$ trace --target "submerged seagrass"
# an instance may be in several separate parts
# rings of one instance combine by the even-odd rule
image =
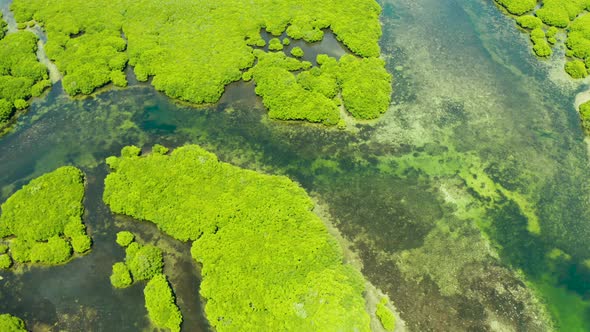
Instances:
[[[159,149],[146,156],[138,156],[139,148],[124,147],[121,157],[108,157],[107,162],[113,171],[105,180],[104,202],[115,212],[154,222],[164,232],[182,241],[194,240],[191,252],[194,258],[203,265],[202,274],[201,294],[207,300],[205,311],[210,323],[217,331],[250,330],[262,326],[274,330],[334,331],[345,329],[369,331],[369,317],[365,310],[363,279],[354,268],[342,262],[343,256],[337,243],[328,233],[322,221],[311,211],[313,204],[302,188],[285,177],[266,175],[220,162],[215,155],[194,144],[175,149],[169,156]]]
[[[259,0],[247,2],[236,0],[210,2],[181,0],[164,5],[157,1],[56,1],[27,1],[15,0],[12,7],[18,22],[37,22],[43,24],[48,36],[46,52],[64,75],[63,84],[65,91],[71,95],[92,93],[95,89],[110,82],[118,86],[127,86],[127,81],[123,71],[128,62],[132,66],[139,81],[146,81],[152,75],[154,87],[173,98],[200,104],[218,102],[227,84],[243,79],[245,70],[253,67],[259,55],[255,53],[255,48],[267,45],[261,34],[264,29],[277,37],[284,34],[293,39],[313,43],[323,39],[325,30],[329,28],[353,54],[346,63],[336,69],[332,84],[342,92],[342,98],[336,95],[326,96],[312,85],[298,85],[292,73],[259,63],[256,67],[265,70],[266,75],[255,75],[254,80],[272,118],[284,120],[303,120],[331,125],[338,123],[340,116],[338,108],[342,102],[354,117],[362,119],[373,119],[386,111],[391,97],[391,76],[386,70],[384,61],[379,59],[381,30],[379,19],[381,8],[374,0],[361,0],[281,1]],[[304,54],[296,48],[289,48],[290,39],[272,38],[268,49],[293,60]],[[350,79],[356,79],[358,90],[350,91]],[[308,63],[301,67],[306,74],[312,63]],[[359,105],[372,108],[359,110]],[[370,70],[360,70],[368,66]],[[372,86],[366,82],[377,83]]]

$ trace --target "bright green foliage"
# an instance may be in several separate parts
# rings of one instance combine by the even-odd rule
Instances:
[[[587,76],[588,74],[585,64],[585,63],[579,60],[572,60],[574,61],[570,61],[565,64],[565,69],[568,74],[573,78],[583,78]]]
[[[170,151],[169,150],[168,148],[163,146],[159,144],[155,144],[152,148],[152,153],[161,154],[166,154]]]
[[[126,79],[125,73],[121,71],[113,70],[110,74],[110,80],[112,81],[115,86],[122,87],[126,87],[128,83]]]
[[[0,269],[6,269],[10,268],[12,264],[12,260],[10,256],[7,254],[1,254],[0,257]]]
[[[289,38],[285,38],[282,40],[282,44],[285,46],[289,46],[290,44],[290,40]]]
[[[552,53],[551,45],[557,43],[556,35],[560,30],[560,28],[567,28],[566,53],[566,57],[575,59],[566,63],[565,69],[567,73],[574,78],[585,78],[588,74],[588,68],[590,68],[590,15],[585,14],[590,8],[590,0],[543,0],[542,7],[533,13],[537,16],[527,15],[516,18],[517,23],[524,28],[531,29],[531,40],[533,43],[533,50],[538,57],[549,57]],[[543,23],[550,27],[544,26]]]
[[[338,104],[334,99],[340,87],[345,108],[354,116],[361,119],[374,119],[387,110],[391,97],[391,77],[384,68],[384,61],[378,58],[358,58],[352,55],[345,55],[338,61],[325,55],[318,56],[319,67],[309,69],[305,63],[288,57],[283,53],[271,53],[255,52],[259,62],[250,72],[256,84],[256,93],[262,97],[264,105],[269,109],[269,116],[274,119],[287,120],[306,120],[312,122],[320,122],[327,125],[336,125],[340,119]],[[304,69],[297,77],[289,71],[295,71]]]
[[[391,310],[386,306],[387,302],[387,298],[382,298],[377,305],[376,310],[376,314],[385,330],[388,331],[394,331],[395,327],[395,317]]]
[[[29,241],[16,238],[10,242],[9,249],[11,255],[14,261],[21,263],[26,263],[31,261],[30,255],[31,249],[35,242],[33,241]]]
[[[379,18],[381,8],[375,0],[285,0],[281,1],[265,0],[244,1],[238,0],[226,0],[211,2],[180,0],[164,4],[155,0],[131,1],[105,1],[15,0],[11,6],[19,22],[27,22],[32,19],[44,24],[48,37],[46,48],[47,54],[64,74],[63,87],[70,94],[89,94],[97,87],[112,81],[116,86],[125,86],[127,82],[122,71],[127,62],[133,66],[137,80],[145,81],[152,75],[154,87],[171,97],[195,103],[212,103],[219,100],[227,84],[242,79],[242,72],[252,67],[255,61],[253,46],[261,47],[266,44],[260,33],[263,28],[275,36],[280,36],[284,31],[290,38],[312,42],[321,40],[324,35],[323,29],[331,29],[340,41],[358,56],[374,58],[380,55],[379,40],[381,33]],[[293,114],[292,110],[275,110],[276,118],[336,123],[338,119],[330,119],[335,111],[332,103],[293,86],[289,82],[290,91],[286,96],[293,107],[301,109],[301,114]],[[290,39],[272,38],[268,49],[277,51],[290,44]],[[293,79],[283,71],[277,73],[275,68],[267,68],[277,81]],[[317,109],[318,116],[309,115],[311,109]]]
[[[162,273],[163,267],[163,262],[162,251],[157,247],[150,245],[141,246],[140,244],[138,251],[127,251],[126,264],[130,271],[134,281],[148,280],[157,274]]]
[[[547,41],[545,33],[541,28],[536,28],[531,31],[531,40],[533,43],[533,49],[536,55],[540,57],[547,57],[552,54],[552,50]]]
[[[299,58],[303,57],[304,55],[304,51],[299,47],[293,47],[290,52],[292,56]]]
[[[566,42],[568,49],[572,51],[572,55],[576,57],[581,59],[585,59],[590,58],[590,15],[585,15],[575,20],[572,24],[571,24]]]
[[[10,118],[14,112],[13,106],[12,102],[9,101],[5,99],[0,99],[0,124],[10,119]]]
[[[86,252],[91,249],[92,242],[91,238],[89,236],[85,235],[77,235],[71,238],[71,244],[74,251],[74,252],[78,253],[82,253]]]
[[[0,331],[7,332],[25,332],[27,331],[25,327],[23,320],[17,317],[13,316],[9,314],[0,314]]]
[[[118,262],[113,265],[112,269],[112,273],[110,279],[112,285],[117,288],[126,288],[132,284],[132,280],[130,272],[127,266],[122,262]]]
[[[28,101],[26,101],[22,99],[18,99],[14,101],[14,107],[19,110],[21,110],[27,108],[29,106],[27,102]]]
[[[554,27],[549,27],[546,32],[547,40],[549,43],[553,45],[554,44],[557,42],[556,36],[559,30],[558,28]]]
[[[582,126],[586,133],[590,135],[590,101],[587,101],[579,106],[579,113],[581,118]]]
[[[544,0],[542,8],[536,11],[536,15],[547,25],[564,28],[580,14],[586,9],[590,8],[590,0]]]
[[[28,107],[26,100],[39,92],[40,88],[36,84],[48,78],[47,70],[45,66],[38,62],[36,55],[37,45],[37,37],[31,32],[24,31],[6,35],[6,37],[0,40],[0,123],[8,120],[13,115],[13,108],[22,109]]]
[[[125,146],[122,150],[121,152],[122,156],[126,157],[130,157],[139,156],[141,152],[141,150],[139,147],[133,146]]]
[[[283,45],[279,38],[272,38],[269,42],[269,50],[272,51],[279,51],[283,49]]]
[[[0,218],[0,234],[15,235],[21,239],[42,241],[54,236],[58,236],[64,233],[65,225],[70,222],[76,222],[80,223],[83,210],[82,200],[84,195],[84,178],[81,171],[71,166],[59,168],[52,172],[43,175],[33,180],[15,193],[2,205],[2,214]]]
[[[270,118],[282,120],[303,120],[322,123],[326,125],[335,125],[340,118],[339,112],[336,103],[318,92],[304,89],[297,81],[295,76],[291,71],[309,68],[306,63],[287,57],[283,52],[271,53],[256,52],[258,63],[251,71],[256,84],[255,92],[262,97],[264,105],[268,108]]]
[[[134,234],[128,231],[120,231],[122,232],[118,232],[116,236],[116,243],[123,247],[126,247],[133,242],[135,238]]]
[[[36,178],[12,195],[2,206],[2,215],[0,215],[0,237],[15,236],[10,242],[10,252],[14,260],[20,262],[38,262],[46,264],[57,264],[67,261],[71,255],[70,241],[75,251],[81,253],[88,250],[91,242],[82,223],[84,187],[84,177],[82,172],[74,167],[66,166]]]
[[[4,38],[5,35],[7,30],[7,24],[0,16],[0,39]]]
[[[116,213],[124,213],[138,219],[152,221],[164,232],[182,241],[193,240],[191,254],[202,266],[201,294],[206,300],[205,312],[213,328],[218,331],[259,330],[262,325],[266,330],[327,331],[350,330],[369,331],[369,319],[363,297],[364,283],[360,275],[351,266],[342,264],[342,254],[337,243],[330,236],[321,220],[311,211],[313,204],[302,188],[285,177],[266,175],[219,162],[216,156],[195,145],[175,149],[170,155],[155,154],[139,157],[121,157],[111,164],[116,166],[105,180],[104,202]]]
[[[340,60],[340,71],[338,76],[342,91],[342,98],[347,111],[351,113],[354,117],[362,119],[373,119],[377,117],[388,109],[392,91],[391,82],[391,77],[384,68],[384,61],[378,58],[365,58],[359,59],[351,55],[344,55]]]
[[[169,284],[166,278],[163,274],[158,274],[151,279],[147,284],[144,290],[145,304],[148,311],[149,317],[153,324],[159,328],[164,328],[174,332],[180,331],[180,326],[182,322],[182,315],[175,303],[175,297]]]
[[[496,0],[499,4],[506,8],[510,13],[517,15],[521,15],[525,13],[533,10],[537,4],[537,0]]]
[[[40,263],[48,265],[54,265],[62,263],[68,260],[71,256],[71,248],[69,242],[57,236],[49,238],[48,242],[37,242],[32,245],[30,253],[30,261],[34,263]]]
[[[522,27],[528,29],[535,29],[540,28],[543,26],[543,22],[537,17],[530,15],[524,15],[526,16],[521,16],[516,18],[517,23]]]
[[[38,82],[34,84],[31,88],[31,93],[33,97],[37,97],[41,95],[44,91],[52,85],[50,80],[45,79]]]
[[[8,245],[4,244],[0,244],[0,254],[3,254],[7,252],[9,248]]]
[[[315,67],[308,71],[304,71],[297,75],[297,81],[304,89],[318,92],[328,98],[332,99],[337,95],[338,91],[338,83],[336,75],[331,71],[327,70],[323,70],[318,67]]]

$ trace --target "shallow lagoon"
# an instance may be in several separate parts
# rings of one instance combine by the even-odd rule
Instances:
[[[32,178],[66,164],[80,166],[88,176],[85,221],[95,242],[92,253],[61,267],[28,269],[18,273],[0,272],[0,310],[21,316],[33,330],[140,330],[148,327],[141,286],[113,291],[108,280],[112,263],[122,259],[124,252],[114,243],[115,233],[123,228],[135,231],[145,240],[162,244],[168,256],[171,281],[178,295],[187,331],[208,330],[198,299],[198,276],[187,247],[157,233],[153,225],[111,215],[101,200],[102,181],[106,173],[104,159],[130,143],[145,147],[157,142],[172,147],[194,142],[239,166],[292,177],[328,208],[336,224],[362,259],[364,275],[375,285],[389,295],[411,331],[548,330],[538,298],[544,298],[563,331],[586,330],[590,325],[587,297],[588,274],[579,262],[588,258],[589,208],[588,153],[573,104],[578,89],[558,74],[562,64],[538,61],[529,51],[527,38],[489,0],[417,1],[395,0],[384,2],[382,50],[394,75],[394,104],[380,120],[342,131],[310,125],[269,121],[250,84],[233,84],[219,104],[203,108],[178,105],[145,84],[134,84],[125,90],[107,89],[91,98],[73,100],[64,95],[58,84],[43,98],[36,100],[28,113],[20,119],[15,131],[0,140],[0,186],[3,200]],[[541,235],[529,234],[523,206],[529,206],[539,220]],[[546,258],[556,247],[572,256],[570,261]],[[516,193],[527,204],[505,193]]]

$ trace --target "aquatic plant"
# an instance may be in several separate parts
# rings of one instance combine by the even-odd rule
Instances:
[[[122,262],[116,262],[112,267],[112,273],[110,279],[112,285],[117,288],[124,288],[129,286],[133,283],[130,272],[126,264]]]
[[[118,232],[116,236],[116,243],[123,247],[126,247],[133,242],[135,238],[134,234],[128,231],[120,231],[122,232]]]
[[[389,308],[387,308],[387,298],[383,297],[377,304],[376,309],[376,314],[383,327],[387,331],[394,331],[395,327],[395,317]]]
[[[66,261],[71,257],[72,247],[76,253],[82,253],[90,249],[91,241],[82,222],[84,189],[84,174],[75,167],[65,166],[36,178],[16,192],[2,205],[2,213],[0,217],[0,237],[15,236],[9,240],[10,246],[10,253],[16,262],[37,262],[45,264],[58,264]]]
[[[23,320],[17,317],[13,316],[9,314],[0,314],[0,331],[13,332],[25,332],[27,331]]]
[[[48,37],[46,52],[64,75],[63,88],[71,95],[92,93],[96,88],[112,82],[118,86],[126,86],[127,82],[122,71],[127,63],[133,66],[137,80],[144,81],[153,76],[152,85],[170,97],[194,103],[213,103],[219,100],[227,84],[243,79],[248,81],[250,76],[242,72],[254,66],[257,56],[253,47],[266,45],[260,34],[263,28],[274,36],[269,43],[269,51],[279,51],[291,41],[286,37],[282,41],[277,37],[285,32],[290,38],[312,42],[321,40],[324,35],[323,29],[331,29],[339,40],[358,57],[376,59],[380,56],[379,41],[381,30],[379,22],[380,6],[373,0],[360,0],[283,1],[279,3],[266,0],[250,2],[227,0],[221,3],[203,5],[192,1],[184,0],[165,6],[156,1],[89,2],[77,0],[66,3],[57,0],[45,1],[37,0],[31,1],[15,0],[12,5],[17,21],[43,23]],[[292,74],[273,68],[266,69],[263,78],[289,82],[281,85],[281,94],[271,99],[282,98],[294,107],[270,110],[270,117],[283,120],[303,120],[333,125],[339,121],[337,109],[332,102],[292,84]],[[380,94],[368,93],[361,98],[370,101],[369,106],[380,105]],[[390,83],[390,77],[379,76],[364,78]],[[383,113],[381,108],[370,115]],[[375,62],[383,67],[384,71],[384,62]],[[256,81],[257,86],[265,83]],[[353,112],[362,115],[366,112]]]
[[[160,328],[166,328],[173,332],[180,331],[180,327],[182,322],[182,315],[179,309],[175,303],[175,297],[165,275],[161,274],[156,275],[149,281],[144,289],[145,305],[148,311],[149,317],[153,324]]]
[[[164,232],[181,241],[193,240],[191,251],[194,258],[203,265],[202,274],[201,294],[206,300],[205,312],[212,326],[219,331],[256,329],[261,326],[274,330],[292,329],[314,331],[349,329],[369,331],[369,319],[363,299],[364,283],[359,273],[350,266],[342,263],[342,254],[336,242],[331,238],[322,222],[311,210],[313,204],[302,188],[285,177],[267,175],[243,169],[218,161],[216,156],[195,145],[189,145],[177,149],[168,155],[156,154],[133,156],[111,157],[112,172],[106,178],[103,199],[113,212],[125,214],[154,223]]]

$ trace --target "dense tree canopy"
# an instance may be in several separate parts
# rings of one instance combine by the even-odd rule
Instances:
[[[381,35],[379,20],[380,6],[373,0],[327,0],[313,1],[287,0],[283,1],[259,0],[252,1],[226,0],[210,3],[188,0],[175,1],[164,5],[156,0],[95,1],[15,0],[11,6],[19,22],[35,21],[43,23],[48,35],[47,53],[64,75],[63,86],[69,94],[89,94],[96,88],[111,82],[124,87],[127,83],[122,71],[127,63],[132,65],[138,79],[144,81],[153,75],[153,86],[171,97],[195,103],[212,103],[219,100],[226,84],[250,77],[242,72],[252,67],[259,56],[254,53],[254,46],[260,47],[267,44],[261,36],[262,28],[276,36],[269,41],[269,51],[279,51],[291,41],[285,37],[282,41],[278,38],[284,32],[291,38],[312,42],[322,40],[325,29],[330,28],[340,41],[358,57],[376,60],[381,55],[378,42]],[[333,102],[298,86],[292,74],[274,67],[265,69],[259,64],[257,69],[281,84],[282,93],[269,95],[268,99],[284,98],[282,107],[269,110],[273,118],[287,120],[303,120],[333,124],[338,123],[337,108]],[[372,106],[381,105],[381,95],[377,94],[375,102],[371,92],[361,97]],[[362,118],[372,118],[383,110],[352,112]],[[378,75],[384,85],[392,79]],[[360,74],[356,78],[367,80],[375,78]],[[293,56],[303,56],[301,49],[295,49]],[[380,66],[384,67],[384,62],[376,61]],[[287,110],[286,103],[293,105]]]
[[[342,263],[342,254],[337,243],[328,233],[323,223],[311,210],[313,204],[302,188],[285,177],[265,175],[219,162],[216,156],[197,146],[189,145],[175,150],[169,155],[157,153],[141,156],[129,155],[107,159],[112,171],[105,180],[104,200],[114,212],[153,222],[164,232],[182,241],[193,240],[191,254],[202,266],[201,294],[207,300],[205,310],[210,323],[217,331],[254,330],[264,326],[270,330],[303,330],[308,331],[369,330],[369,320],[363,296],[364,283],[359,273],[350,266]]]
[[[14,113],[15,109],[23,109],[29,106],[26,100],[33,96],[37,96],[41,94],[45,88],[51,85],[48,79],[48,75],[46,67],[38,62],[36,55],[37,45],[37,38],[33,33],[26,31],[11,33],[5,36],[5,32],[6,24],[0,16],[0,127],[4,126]]]
[[[179,332],[182,321],[182,315],[179,309],[175,303],[175,297],[165,275],[159,274],[153,277],[147,284],[144,290],[145,304],[151,321],[159,328],[165,328],[173,332]]]
[[[24,324],[23,320],[17,317],[13,316],[9,314],[0,314],[0,331],[11,332],[26,332],[25,324]]]
[[[84,189],[84,177],[82,172],[74,167],[66,166],[36,178],[12,195],[2,206],[2,213],[0,217],[0,237],[15,236],[9,240],[10,246],[9,253],[15,261],[23,263],[28,262],[37,262],[45,264],[57,264],[65,262],[72,256],[72,247],[74,252],[82,253],[90,249],[91,241],[82,222]]]

